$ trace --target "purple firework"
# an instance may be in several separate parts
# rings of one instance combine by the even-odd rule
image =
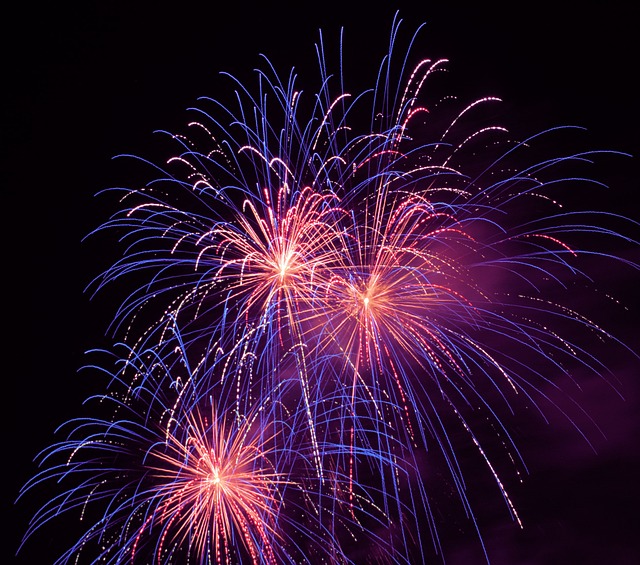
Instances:
[[[581,210],[563,202],[581,191],[605,191],[607,187],[582,171],[599,158],[625,156],[613,150],[556,149],[579,146],[581,127],[557,127],[514,140],[506,127],[487,118],[501,102],[494,96],[463,101],[446,90],[447,60],[419,58],[397,46],[401,20],[393,21],[389,50],[370,89],[354,93],[345,88],[349,78],[332,72],[322,39],[318,45],[320,87],[309,97],[293,71],[284,77],[266,60],[253,89],[230,76],[237,102],[226,106],[211,98],[200,99],[186,133],[162,132],[177,147],[163,166],[132,157],[153,169],[152,179],[142,187],[105,190],[118,198],[118,211],[95,232],[117,234],[125,246],[123,255],[92,283],[94,292],[106,293],[111,285],[130,282],[132,289],[115,313],[111,329],[128,347],[127,367],[151,363],[114,379],[126,389],[117,406],[142,420],[103,419],[76,425],[73,439],[51,448],[53,453],[90,454],[82,465],[72,461],[42,472],[27,489],[47,478],[79,474],[90,477],[44,507],[34,520],[33,532],[58,512],[97,498],[109,509],[58,562],[67,563],[89,542],[99,545],[107,531],[110,546],[99,555],[109,563],[135,562],[153,529],[152,563],[222,563],[244,558],[254,563],[309,562],[362,563],[357,543],[366,538],[373,548],[368,558],[383,563],[412,563],[443,552],[439,531],[446,516],[460,515],[483,542],[470,487],[476,474],[487,477],[509,516],[520,528],[524,524],[510,490],[528,470],[510,423],[515,412],[560,413],[589,441],[577,418],[589,420],[587,411],[555,394],[563,380],[612,376],[602,351],[634,352],[609,333],[581,303],[573,289],[590,284],[593,268],[639,268],[635,262],[606,251],[611,241],[636,247],[635,222],[596,210]],[[116,477],[128,476],[133,444],[138,453],[152,454],[162,445],[164,456],[137,458],[135,480],[168,478],[171,490],[135,488],[133,481],[103,491],[102,457],[115,449],[117,462],[107,464]],[[184,508],[182,486],[200,475],[202,460],[217,490],[231,455],[237,472],[224,499],[213,489]],[[151,424],[151,413],[168,415],[164,438]],[[178,395],[172,405],[160,393],[167,384]],[[160,380],[150,377],[158,367],[164,372]],[[187,377],[168,376],[187,368]],[[135,401],[144,392],[152,401]],[[136,492],[126,505],[119,500]]]

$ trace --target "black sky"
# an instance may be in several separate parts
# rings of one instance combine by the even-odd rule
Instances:
[[[461,7],[432,2],[397,2],[383,8],[349,2],[248,5],[237,1],[222,9],[214,2],[186,1],[173,4],[145,2],[88,2],[78,5],[21,6],[3,20],[2,187],[4,191],[4,227],[5,347],[5,465],[10,477],[5,483],[3,509],[5,528],[2,563],[45,564],[53,560],[46,547],[32,547],[21,559],[13,557],[28,518],[29,504],[13,505],[20,487],[36,470],[31,459],[53,439],[54,428],[70,417],[92,388],[77,375],[85,350],[108,345],[105,331],[114,307],[103,297],[91,302],[82,289],[113,258],[107,246],[86,246],[80,240],[106,218],[93,194],[112,185],[126,182],[125,171],[111,159],[119,152],[153,156],[154,130],[182,128],[188,117],[185,111],[200,96],[224,96],[219,72],[227,71],[249,80],[262,52],[284,73],[292,66],[315,82],[317,71],[314,46],[320,28],[328,44],[336,43],[341,25],[346,29],[345,58],[352,66],[352,80],[372,84],[375,65],[386,49],[393,14],[398,7],[407,34],[426,21],[420,45],[425,57],[446,57],[455,80],[473,96],[496,95],[504,100],[503,110],[528,132],[559,123],[585,126],[594,146],[636,154],[605,172],[612,189],[607,208],[640,219],[637,202],[640,154],[637,74],[639,49],[631,2],[579,3],[558,12],[559,2]],[[610,439],[597,442],[598,456],[580,447],[566,427],[540,429],[523,451],[533,470],[520,495],[527,527],[520,533],[497,525],[486,534],[496,565],[554,564],[627,565],[640,562],[640,496],[636,478],[640,476],[640,386],[637,366],[620,370],[624,402],[594,383],[588,384],[584,402]],[[639,346],[638,300],[628,291],[629,315],[615,321],[633,348]],[[451,549],[449,564],[466,564],[464,546]],[[633,290],[637,277],[612,284],[621,291]]]

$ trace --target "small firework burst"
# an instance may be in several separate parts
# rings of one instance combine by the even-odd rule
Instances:
[[[63,457],[60,465],[51,465],[26,486],[26,491],[47,480],[76,481],[67,491],[44,506],[34,519],[32,528],[37,529],[57,514],[81,509],[84,522],[98,516],[77,542],[56,563],[68,563],[97,548],[101,560],[108,563],[226,563],[247,560],[252,563],[280,563],[281,540],[275,525],[279,516],[283,486],[290,483],[275,467],[273,434],[267,432],[260,418],[265,407],[246,413],[220,411],[212,397],[198,393],[197,374],[173,371],[150,350],[137,354],[129,350],[127,357],[119,360],[120,369],[110,377],[112,393],[96,398],[100,405],[94,412],[107,413],[104,418],[93,417],[70,422],[72,428],[67,440],[53,446],[43,454],[43,462]],[[114,409],[106,411],[106,403]]]

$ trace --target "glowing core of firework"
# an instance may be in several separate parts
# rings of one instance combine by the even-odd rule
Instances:
[[[267,458],[266,439],[249,439],[250,423],[246,421],[236,426],[229,426],[212,410],[211,423],[202,418],[196,409],[185,414],[187,436],[183,439],[175,433],[168,433],[166,444],[151,452],[158,462],[151,467],[159,483],[155,495],[161,501],[139,531],[138,541],[146,530],[158,527],[162,529],[158,551],[158,562],[164,549],[164,539],[191,546],[204,559],[211,541],[218,562],[229,561],[231,540],[237,537],[242,541],[252,563],[262,563],[261,556],[269,563],[276,563],[272,542],[273,528],[272,523],[277,512],[276,485],[281,482],[271,468]],[[137,550],[134,544],[133,557]]]

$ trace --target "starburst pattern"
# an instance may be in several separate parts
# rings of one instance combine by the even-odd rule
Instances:
[[[87,500],[107,502],[108,511],[58,563],[68,563],[88,543],[111,537],[100,558],[113,563],[150,559],[155,563],[308,562],[358,563],[356,544],[366,539],[381,562],[408,563],[426,559],[427,546],[442,554],[434,476],[440,477],[483,542],[467,482],[482,466],[515,522],[524,525],[509,489],[527,470],[506,420],[518,409],[557,410],[571,420],[571,414],[544,390],[579,370],[607,378],[607,364],[594,353],[593,344],[609,343],[626,350],[608,331],[573,305],[568,287],[589,279],[587,258],[636,270],[637,264],[602,250],[608,240],[636,246],[635,238],[612,226],[636,229],[631,221],[603,213],[564,209],[561,196],[569,190],[605,188],[576,170],[613,151],[567,151],[540,159],[534,150],[581,131],[576,127],[556,128],[514,141],[504,126],[485,123],[483,111],[500,103],[494,96],[465,102],[438,94],[438,80],[446,76],[446,60],[398,58],[395,47],[400,21],[394,21],[390,50],[380,67],[375,88],[352,96],[330,73],[322,41],[319,46],[321,88],[309,104],[292,74],[283,81],[272,66],[258,73],[257,94],[236,81],[237,103],[233,108],[202,98],[186,134],[167,134],[178,148],[145,187],[107,190],[120,198],[117,212],[95,232],[116,232],[126,244],[124,255],[92,283],[97,294],[123,279],[133,281],[133,289],[116,312],[111,329],[127,343],[126,374],[111,375],[127,392],[109,398],[133,417],[96,419],[76,425],[77,438],[53,447],[50,454],[70,453],[68,462],[36,477],[27,490],[44,479],[88,474],[88,480],[42,508],[28,536],[62,508],[82,507]],[[104,482],[106,468],[121,482]],[[116,461],[103,466],[102,457],[115,453]],[[463,459],[458,453],[470,447],[474,455]]]

